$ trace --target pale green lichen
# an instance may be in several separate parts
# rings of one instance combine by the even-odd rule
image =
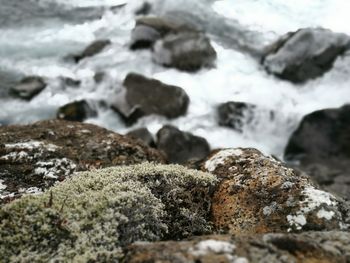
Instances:
[[[109,168],[90,172],[84,172],[70,178],[41,195],[24,197],[5,206],[0,211],[0,258],[6,262],[77,262],[109,262],[118,261],[122,253],[122,247],[136,241],[152,241],[170,238],[178,238],[195,234],[204,234],[210,232],[210,224],[207,219],[210,211],[210,193],[212,186],[218,181],[213,175],[187,169],[181,166],[173,165],[158,165],[147,163],[139,165]]]

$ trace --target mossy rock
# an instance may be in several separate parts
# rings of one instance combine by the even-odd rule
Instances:
[[[122,255],[122,248],[136,241],[153,241],[184,238],[188,236],[205,234],[211,232],[211,225],[208,219],[210,211],[210,200],[212,189],[217,180],[213,175],[175,165],[160,165],[145,163],[140,165],[115,167],[80,173],[53,187],[48,191],[42,194],[34,196],[25,196],[6,205],[0,211],[0,258],[6,262],[46,262],[50,260],[54,262],[117,262]]]

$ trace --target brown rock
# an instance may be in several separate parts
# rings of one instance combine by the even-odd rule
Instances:
[[[222,180],[214,195],[212,205],[213,224],[220,230],[235,234],[303,231],[310,230],[328,230],[347,229],[348,211],[344,200],[324,191],[320,190],[304,175],[297,174],[294,170],[286,167],[280,162],[270,157],[265,156],[256,149],[227,149],[219,151],[208,159],[203,166],[204,170],[214,173]]]
[[[293,263],[315,262],[334,263],[349,262],[350,258],[350,233],[333,231],[335,232],[309,232],[298,234],[272,234],[236,237],[226,236],[209,236],[197,237],[187,241],[173,241],[153,243],[136,243],[128,248],[123,262],[134,263],[154,262],[161,263],[195,263],[199,262],[206,263],[218,262],[225,263]]]
[[[34,193],[39,192],[53,185],[55,182],[63,180],[75,171],[81,171],[118,165],[136,164],[147,161],[162,163],[164,162],[163,156],[154,149],[149,148],[145,145],[126,136],[123,136],[94,125],[58,120],[53,120],[35,123],[31,125],[21,126],[17,125],[0,127],[0,203],[19,196],[23,193]]]

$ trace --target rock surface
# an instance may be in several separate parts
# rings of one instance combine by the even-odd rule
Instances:
[[[78,101],[75,101],[67,104],[59,108],[57,114],[57,118],[60,119],[71,121],[79,121],[81,122],[90,117],[94,117],[97,116],[97,111],[90,106],[86,100],[82,100]]]
[[[154,241],[168,239],[177,239],[195,235],[210,233],[211,227],[208,218],[210,210],[210,192],[217,179],[213,175],[173,165],[169,166],[145,163],[139,165],[114,167],[77,174],[40,195],[23,197],[3,207],[0,211],[0,256],[3,262],[45,262],[48,258],[52,261],[69,262],[117,262],[122,255],[122,248],[136,241]]]
[[[349,104],[337,109],[327,109],[314,112],[304,117],[298,128],[291,137],[285,151],[285,158],[290,161],[299,162],[302,169],[306,171],[320,184],[326,188],[344,196],[350,199],[350,106]]]
[[[97,40],[93,42],[84,49],[81,53],[74,55],[72,55],[72,57],[76,63],[77,63],[83,59],[88,58],[86,57],[91,57],[99,53],[104,50],[107,46],[111,45],[111,41],[106,39],[101,39],[103,40]]]
[[[235,234],[245,234],[279,232],[295,232],[313,230],[343,230],[349,228],[349,208],[344,200],[320,189],[312,183],[308,177],[298,174],[292,169],[288,168],[278,161],[270,157],[265,156],[256,149],[242,149],[238,148],[221,150],[211,156],[203,165],[204,169],[218,176],[222,181],[214,193],[212,205],[212,215],[214,224],[219,230]]]
[[[159,64],[168,67],[176,68],[183,71],[193,72],[205,67],[209,68],[214,66],[217,55],[215,50],[212,46],[209,39],[203,33],[189,32],[183,32],[178,34],[170,34],[155,43],[153,51],[153,60]]]
[[[135,263],[153,262],[162,263],[196,263],[200,262],[205,263],[213,262],[230,263],[301,263],[305,262],[344,263],[349,262],[350,258],[350,232],[311,232],[299,234],[270,234],[241,237],[221,236],[209,236],[194,238],[190,240],[177,242],[173,241],[152,243],[137,243],[129,247],[127,251],[126,256],[122,262]]]
[[[63,180],[75,171],[79,171],[111,166],[129,164],[134,164],[147,161],[158,162],[164,162],[162,155],[155,150],[148,147],[125,136],[120,135],[94,125],[57,120],[39,122],[31,125],[23,126],[16,125],[0,127],[0,202],[7,202],[22,195],[24,193],[36,193],[48,188],[57,182]]]
[[[42,91],[46,86],[47,85],[43,79],[43,78],[36,76],[30,76],[22,79],[18,84],[11,88],[11,93],[16,96],[22,99],[29,100],[30,100]]]
[[[130,73],[127,76],[123,84],[125,88],[124,92],[121,96],[119,101],[117,101],[112,107],[119,112],[126,122],[127,124],[131,124],[137,121],[140,117],[149,115],[156,114],[172,119],[184,115],[187,111],[190,99],[186,93],[182,88],[165,84],[155,79],[149,79],[141,75]]]
[[[155,142],[153,136],[147,128],[140,128],[133,130],[127,133],[127,135],[132,137],[136,139],[138,139],[142,141],[147,145],[153,147],[155,147]]]
[[[292,33],[289,33],[270,46],[263,60],[263,64],[267,71],[279,77],[296,83],[300,83],[320,76],[331,69],[335,60],[350,48],[350,37],[344,34],[336,33],[326,29],[320,28],[305,28]]]
[[[165,125],[158,131],[157,136],[157,148],[165,153],[169,162],[172,163],[184,164],[191,161],[197,161],[202,160],[208,156],[210,152],[210,147],[207,141],[203,138],[192,134],[188,132],[184,132],[173,126],[169,125]]]

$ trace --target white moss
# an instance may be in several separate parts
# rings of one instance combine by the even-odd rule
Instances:
[[[321,219],[323,218],[327,220],[331,220],[335,214],[333,211],[326,211],[326,210],[322,208],[322,209],[318,211],[317,216],[317,217]]]
[[[290,225],[295,227],[297,230],[301,230],[304,225],[306,225],[307,221],[304,215],[303,214],[299,214],[297,215],[289,215],[288,214],[287,219]]]
[[[1,191],[7,188],[8,187],[4,184],[4,180],[0,180],[0,191]]]
[[[0,160],[10,161],[14,162],[15,161],[20,161],[24,159],[28,159],[29,157],[28,153],[24,151],[19,151],[21,152],[12,152],[6,155],[0,157]]]
[[[44,148],[48,150],[49,151],[53,151],[57,150],[58,146],[51,144],[46,143],[39,141],[29,141],[27,142],[18,143],[10,144],[5,144],[6,149],[7,148],[14,149],[22,149],[31,150],[39,148]]]
[[[196,256],[206,255],[207,254],[211,253],[220,254],[229,254],[233,253],[235,248],[236,248],[235,245],[225,241],[211,240],[200,241],[194,248],[191,248],[190,253]]]
[[[226,150],[222,150],[217,153],[208,160],[206,161],[205,165],[205,169],[211,172],[215,171],[218,165],[223,164],[224,164],[226,159],[231,156],[239,156],[243,154],[243,151],[240,149],[224,149]]]
[[[57,179],[59,175],[67,176],[69,175],[75,170],[76,166],[74,162],[66,158],[62,158],[64,159],[52,159],[48,161],[42,162],[38,162],[35,164],[36,168],[35,167],[34,173],[48,179]]]

